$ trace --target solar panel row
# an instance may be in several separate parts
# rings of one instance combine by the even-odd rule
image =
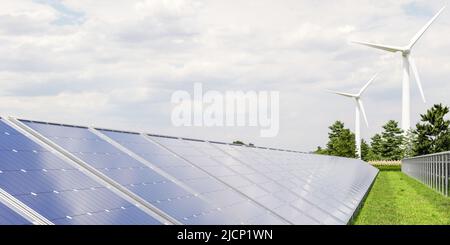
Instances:
[[[164,223],[185,224],[344,224],[348,223],[376,176],[377,170],[359,160],[311,155],[294,152],[248,147],[194,140],[148,135],[126,132],[21,120],[0,121],[0,187],[20,201],[25,206],[34,210],[54,224],[160,224]],[[27,223],[13,218],[14,212],[0,205],[0,223],[14,224]]]
[[[0,151],[2,155],[0,169],[0,187],[11,195],[55,224],[156,224],[160,222],[142,211],[133,204],[121,198],[109,189],[84,173],[78,168],[60,158],[45,148],[34,142],[1,120],[0,125]]]

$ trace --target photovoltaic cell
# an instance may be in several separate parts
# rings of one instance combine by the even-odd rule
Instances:
[[[263,208],[252,203],[229,187],[209,175],[192,164],[180,158],[158,145],[146,139],[141,135],[123,132],[119,132],[107,130],[98,130],[102,133],[164,171],[198,192],[202,196],[206,197],[219,207],[231,223],[262,224],[281,224],[284,222],[268,212]],[[161,141],[167,141],[177,145],[178,139],[169,139],[156,137]]]
[[[119,196],[78,169],[66,162],[0,120],[0,187],[7,192],[55,224],[160,224],[160,222]]]
[[[239,220],[239,215],[233,215],[231,219],[228,214],[224,212],[219,208],[196,195],[185,190],[172,181],[160,175],[150,167],[136,160],[91,132],[87,128],[22,121],[27,125],[71,153],[87,163],[110,178],[145,200],[179,221],[186,224],[236,224]],[[237,208],[234,212],[240,212]]]
[[[0,225],[29,225],[32,223],[20,215],[2,203],[0,201]]]

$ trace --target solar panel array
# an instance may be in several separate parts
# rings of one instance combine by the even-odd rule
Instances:
[[[0,224],[31,224],[33,219],[52,224],[348,224],[370,187],[378,171],[371,166],[359,160],[315,155],[283,150],[240,146],[215,142],[83,127],[13,119],[0,119],[0,190],[16,200],[16,205],[35,214],[32,218],[1,203],[9,202],[0,195]]]
[[[155,224],[160,223],[154,218],[146,214],[134,205],[124,200],[105,186],[90,177],[77,168],[28,138],[3,122],[0,122],[0,129],[2,133],[0,137],[1,162],[0,169],[0,188],[8,193],[55,224]]]

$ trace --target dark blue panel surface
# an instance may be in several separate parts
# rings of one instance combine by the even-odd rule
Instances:
[[[247,201],[247,199],[237,193],[221,182],[207,174],[207,172],[182,159],[165,149],[140,135],[129,133],[104,130],[99,130],[104,134],[120,144],[176,178],[185,184],[197,191],[200,195],[208,197],[216,206],[221,208],[222,212],[228,214],[229,219],[234,220],[239,217],[239,223],[268,224],[278,224],[282,223],[280,219],[268,213],[261,207]],[[169,142],[168,144],[176,145],[179,140],[175,139],[170,139],[155,137],[164,142]],[[199,159],[195,164],[199,164],[204,159]],[[206,220],[201,219],[200,222],[206,222]],[[176,148],[177,150],[183,148]]]
[[[215,205],[184,189],[172,181],[162,176],[148,166],[136,160],[102,139],[85,128],[55,125],[30,122],[23,122],[27,125],[92,166],[107,176],[136,194],[145,200],[179,221],[186,224],[239,224],[240,217],[225,212]]]
[[[32,223],[20,215],[2,203],[0,201],[0,225],[28,225]]]
[[[56,224],[158,224],[161,223],[110,190],[82,172],[18,132],[0,120],[0,187],[28,206]]]

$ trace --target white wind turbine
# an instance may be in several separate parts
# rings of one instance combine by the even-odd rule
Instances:
[[[375,79],[377,76],[377,74],[373,76],[357,94],[354,94],[339,92],[328,90],[329,92],[354,99],[356,104],[355,127],[355,139],[357,152],[357,156],[361,159],[361,137],[360,118],[360,114],[362,113],[364,119],[367,126],[368,127],[369,126],[366,114],[361,97],[362,95],[369,86]]]
[[[425,96],[423,91],[422,86],[416,65],[411,55],[411,51],[414,46],[417,42],[431,25],[438,17],[442,13],[445,8],[445,5],[418,33],[411,39],[409,45],[401,47],[357,41],[351,41],[355,43],[390,52],[402,52],[403,62],[403,72],[402,95],[402,128],[405,133],[410,129],[410,68],[413,71],[417,85],[424,103],[426,102]]]

